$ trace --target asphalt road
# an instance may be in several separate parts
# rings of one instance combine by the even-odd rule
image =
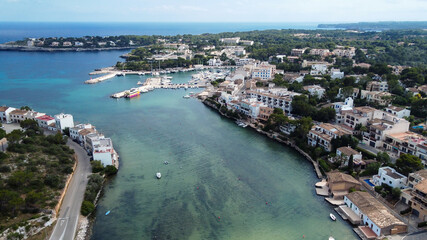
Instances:
[[[56,225],[50,238],[50,240],[73,240],[76,232],[80,210],[84,195],[88,179],[87,178],[91,173],[91,168],[90,161],[89,157],[84,149],[76,143],[69,139],[67,145],[73,149],[77,155],[78,159],[78,163],[73,177],[70,183],[62,204],[57,221]]]

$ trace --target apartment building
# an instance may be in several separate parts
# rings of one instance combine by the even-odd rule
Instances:
[[[410,202],[411,204],[410,205],[412,209],[412,213],[416,216],[422,221],[427,221],[427,179],[424,179],[414,187],[411,193],[412,198],[411,198]]]
[[[258,64],[254,64],[254,66],[252,68],[252,78],[259,78],[264,81],[273,79],[275,75],[276,71],[276,66],[274,65],[269,64],[266,62],[265,62]]]
[[[318,99],[322,98],[326,90],[322,87],[318,85],[307,85],[309,86],[304,86],[303,89],[309,92],[311,96],[317,96]]]
[[[62,133],[65,128],[70,128],[74,127],[74,125],[73,116],[70,114],[66,114],[62,113],[54,116],[57,129],[61,131]]]
[[[15,110],[16,110],[15,108],[11,107],[4,106],[0,106],[0,122],[9,123],[13,122],[12,121],[11,116],[10,118],[10,113]]]
[[[392,102],[390,101],[392,100],[391,98],[392,94],[387,92],[374,91],[370,91],[362,90],[361,93],[361,99],[367,99],[368,102],[372,102],[376,103],[380,105],[387,105]]]
[[[376,118],[368,121],[368,132],[363,134],[363,143],[368,144],[372,147],[379,148],[383,148],[388,146],[385,145],[386,135],[388,135],[407,132],[409,129],[410,123],[406,120],[383,112],[382,118]]]
[[[332,145],[331,143],[332,139],[346,135],[351,135],[352,131],[346,129],[338,125],[334,125],[329,123],[322,123],[319,125],[314,125],[308,134],[308,144],[311,146],[315,146],[319,145],[321,147],[326,151],[330,152],[332,149]]]
[[[259,101],[262,102],[271,108],[278,108],[282,109],[285,113],[290,114],[292,110],[292,106],[291,105],[293,97],[296,96],[301,95],[300,93],[296,93],[291,91],[289,91],[285,88],[277,88],[265,90],[265,89],[258,88],[258,89],[246,91],[247,95],[251,98],[255,98]]]
[[[312,55],[317,55],[323,57],[329,56],[332,53],[328,50],[330,49],[310,49],[310,50],[309,54]]]
[[[297,56],[299,57],[303,55],[306,49],[306,48],[302,49],[292,49],[291,51],[291,55],[293,56]]]
[[[354,130],[356,126],[356,125],[361,124],[362,126],[366,126],[368,122],[369,121],[376,118],[381,118],[383,114],[382,111],[376,109],[368,106],[363,106],[361,107],[356,107],[351,111],[345,111],[343,120],[343,124],[349,127]]]
[[[402,154],[408,154],[418,156],[419,148],[422,148],[423,145],[427,143],[427,138],[419,134],[413,132],[405,131],[406,132],[393,133],[385,135],[385,139],[382,147],[398,156]]]
[[[386,107],[384,111],[388,113],[392,114],[400,118],[407,117],[409,117],[411,111],[408,109],[395,106],[388,106],[390,107]]]
[[[375,91],[384,92],[388,92],[388,83],[385,81],[370,81],[372,82],[368,82],[367,85],[366,90],[369,91]]]

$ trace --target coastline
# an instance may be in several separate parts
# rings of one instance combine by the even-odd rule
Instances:
[[[133,49],[138,47],[140,46],[124,47],[120,47],[98,48],[78,48],[74,47],[66,48],[57,48],[35,47],[14,45],[12,45],[0,44],[0,51],[8,51],[29,52],[72,52],[93,51],[91,52],[102,51],[122,50]]]
[[[303,156],[304,156],[306,160],[312,163],[316,175],[319,179],[323,179],[324,177],[319,167],[319,166],[318,162],[313,160],[309,155],[293,143],[294,142],[283,140],[277,137],[278,133],[272,133],[266,132],[260,129],[254,125],[252,124],[248,124],[251,128],[259,133],[264,135],[280,143],[287,145],[287,146],[292,148],[298,152]],[[221,115],[230,119],[235,120],[240,120],[229,116],[223,113],[213,104],[207,101],[202,99],[202,103],[211,108],[215,110]]]

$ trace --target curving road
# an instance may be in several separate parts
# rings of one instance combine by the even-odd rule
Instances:
[[[66,193],[58,216],[56,225],[50,238],[50,240],[73,240],[76,233],[80,211],[81,206],[83,199],[88,179],[87,177],[91,174],[91,169],[90,160],[85,150],[81,146],[74,142],[69,139],[67,145],[74,150],[77,155],[78,159],[78,163],[73,177],[69,185],[68,189]]]

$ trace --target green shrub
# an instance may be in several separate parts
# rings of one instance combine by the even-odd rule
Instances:
[[[81,208],[81,214],[85,216],[89,215],[91,213],[95,210],[95,207],[93,203],[89,201],[83,201]]]
[[[319,164],[321,167],[325,172],[329,172],[330,171],[330,167],[329,166],[323,159],[319,159]]]
[[[104,173],[108,176],[115,175],[118,171],[118,170],[115,166],[109,165],[107,165],[104,170]]]

